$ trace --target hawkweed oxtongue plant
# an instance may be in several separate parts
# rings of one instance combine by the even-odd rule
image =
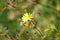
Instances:
[[[30,20],[31,22],[33,17],[32,14],[30,14],[26,12],[26,14],[25,12],[23,16],[22,17],[22,22],[24,25],[24,26],[21,31],[20,33],[20,37],[24,31],[28,28],[30,27]]]

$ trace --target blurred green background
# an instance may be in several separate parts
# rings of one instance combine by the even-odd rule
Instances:
[[[60,0],[0,0],[0,40],[60,40]],[[28,23],[23,23],[22,21],[22,17],[26,12],[32,14],[33,16],[33,17],[32,21],[28,21]]]

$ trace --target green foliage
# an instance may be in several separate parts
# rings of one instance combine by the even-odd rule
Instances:
[[[60,1],[58,0],[6,0],[8,1],[4,0],[0,0],[0,40],[60,40],[60,7],[59,9],[60,5]],[[31,21],[27,21],[25,24],[22,20],[23,15],[26,13],[26,12],[32,14],[33,16],[31,17],[33,17]]]

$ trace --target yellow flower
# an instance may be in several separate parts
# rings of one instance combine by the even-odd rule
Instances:
[[[25,13],[22,18],[22,20],[24,23],[29,21],[27,20],[31,21],[32,19],[30,18],[33,18],[31,14]]]

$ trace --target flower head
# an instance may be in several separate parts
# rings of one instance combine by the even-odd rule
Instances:
[[[24,23],[28,21],[28,20],[31,21],[32,19],[30,18],[33,18],[31,14],[25,13],[22,18],[22,20]]]

